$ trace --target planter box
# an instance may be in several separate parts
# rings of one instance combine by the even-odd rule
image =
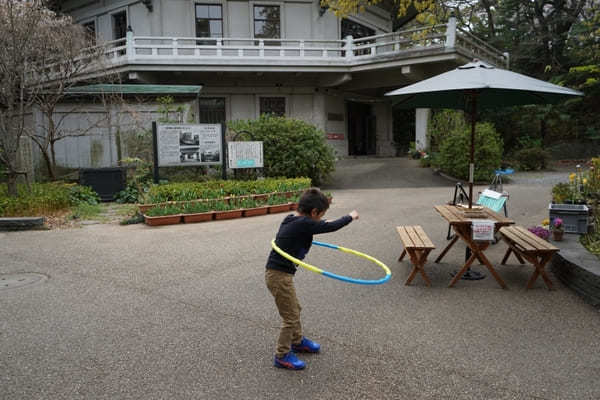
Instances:
[[[219,211],[215,211],[215,220],[231,219],[243,217],[242,216],[243,211],[240,208],[239,210]]]
[[[549,216],[551,227],[554,219],[559,217],[563,220],[564,230],[567,233],[571,233],[586,234],[588,231],[588,222],[589,210],[586,205],[566,204],[549,204]]]
[[[268,206],[269,211],[269,214],[284,212],[289,211],[290,209],[291,203],[285,203],[287,204],[273,205]]]
[[[264,215],[268,213],[268,207],[264,206],[266,207],[261,207],[246,209],[243,210],[243,215],[244,217],[248,217],[260,215]]]
[[[298,203],[291,203],[290,208],[291,211],[293,211],[297,210],[298,206]]]
[[[189,223],[204,222],[213,220],[215,212],[211,211],[211,212],[200,213],[190,214],[182,214],[184,224],[185,223]]]
[[[256,194],[252,195],[252,198],[257,201],[265,201],[269,198],[270,194],[266,194],[268,193],[264,194]]]
[[[177,215],[159,216],[152,217],[144,215],[145,223],[150,226],[155,226],[166,225],[177,224],[181,222],[181,215]]]

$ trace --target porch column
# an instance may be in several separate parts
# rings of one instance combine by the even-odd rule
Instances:
[[[428,146],[427,139],[428,120],[430,113],[430,109],[426,108],[416,108],[415,134],[416,132],[415,139],[416,150],[426,150]]]

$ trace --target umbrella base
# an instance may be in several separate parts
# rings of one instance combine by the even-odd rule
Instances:
[[[481,280],[485,278],[486,276],[485,274],[475,271],[473,271],[469,268],[463,275],[461,278],[463,280]],[[460,270],[456,270],[450,275],[455,276],[459,271]]]

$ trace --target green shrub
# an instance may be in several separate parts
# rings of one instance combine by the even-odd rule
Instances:
[[[33,183],[28,189],[27,185],[18,185],[18,198],[8,197],[6,184],[0,184],[0,217],[23,216],[34,216],[43,215],[66,209],[71,205],[70,194],[70,188],[74,185],[69,185],[62,183]]]
[[[311,180],[307,178],[289,178],[285,179],[267,178],[265,179],[253,181],[217,180],[202,182],[173,183],[161,185],[155,185],[150,188],[147,194],[146,199],[148,203],[160,203],[170,201],[187,201],[201,199],[216,199],[228,196],[238,196],[252,194],[293,191],[303,190],[311,186]]]
[[[557,183],[552,189],[552,202],[559,204],[564,204],[566,200],[573,199],[572,185],[565,183]]]
[[[514,155],[514,159],[518,164],[518,168],[524,171],[528,171],[544,169],[547,165],[550,159],[550,154],[545,150],[539,147],[528,147],[517,151]]]
[[[182,212],[182,208],[178,206],[172,205],[168,205],[166,206],[157,206],[152,208],[146,212],[147,217],[148,216],[164,216],[181,214]]]
[[[454,177],[468,180],[469,172],[471,137],[471,132],[470,127],[467,128],[457,129],[449,133],[440,144],[439,148],[439,152],[435,158],[435,166],[439,168],[444,172]],[[495,169],[500,166],[503,149],[503,141],[490,123],[479,123],[476,125],[474,161],[475,165],[474,179],[477,181],[488,181],[493,178]]]
[[[203,213],[207,212],[212,211],[212,209],[211,205],[207,202],[190,202],[185,204],[184,204],[182,208],[182,212],[185,214]]]
[[[236,121],[229,123],[229,127],[235,131],[245,130],[253,133],[254,140],[263,141],[264,157],[264,175],[271,177],[310,177],[316,186],[322,184],[334,169],[334,151],[326,142],[324,133],[315,127],[303,121],[268,115],[263,115],[256,120]]]
[[[74,207],[72,211],[71,218],[74,219],[89,219],[97,215],[101,212],[101,206],[98,204],[92,204],[84,202],[81,202]]]
[[[80,204],[85,204],[94,205],[99,204],[100,198],[96,192],[90,187],[86,186],[75,185],[70,187],[69,194],[70,204],[76,206]]]

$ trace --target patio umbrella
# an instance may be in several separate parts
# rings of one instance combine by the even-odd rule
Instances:
[[[405,87],[386,93],[386,96],[395,96],[394,104],[403,108],[444,108],[461,109],[471,115],[471,136],[469,182],[469,208],[472,208],[474,164],[474,148],[475,126],[477,110],[487,108],[533,104],[552,104],[560,102],[572,96],[582,96],[583,93],[510,71],[498,68],[478,60],[474,61],[447,72]]]

